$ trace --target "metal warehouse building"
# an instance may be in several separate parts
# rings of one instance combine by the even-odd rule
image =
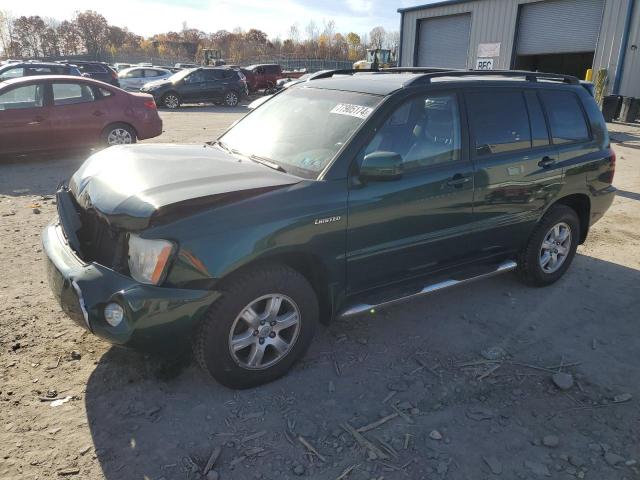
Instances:
[[[630,97],[640,97],[640,5],[634,5],[637,0],[448,0],[421,6],[399,9],[401,16],[401,35],[398,65],[406,67],[414,66],[481,69],[522,69],[571,74],[584,79],[587,69],[592,68],[596,72],[602,69],[607,69],[606,94],[617,94]]]

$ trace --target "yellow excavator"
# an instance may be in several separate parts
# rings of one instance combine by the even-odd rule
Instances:
[[[366,60],[361,60],[354,63],[353,68],[357,70],[382,68],[389,68],[395,66],[395,62],[392,62],[391,55],[391,50],[387,49],[367,49],[367,56]]]

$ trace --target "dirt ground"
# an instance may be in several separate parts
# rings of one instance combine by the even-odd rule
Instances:
[[[428,479],[640,479],[640,393],[640,343],[638,336],[640,301],[640,128],[611,124],[616,139],[618,196],[606,217],[595,226],[566,276],[551,288],[526,288],[511,274],[451,290],[377,313],[321,328],[309,353],[287,376],[267,386],[247,391],[231,391],[206,378],[189,360],[168,361],[108,346],[66,319],[50,293],[44,277],[40,231],[54,215],[54,187],[80,165],[85,155],[40,159],[11,159],[0,163],[0,479],[77,479],[140,480],[216,478],[227,479]],[[193,108],[163,113],[166,133],[153,141],[200,142],[213,139],[243,113],[245,109]],[[573,384],[563,391],[551,379],[555,372],[569,373]],[[211,474],[203,474],[214,448],[222,448]]]

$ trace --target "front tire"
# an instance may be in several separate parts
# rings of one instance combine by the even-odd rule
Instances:
[[[220,383],[232,388],[249,388],[272,381],[285,374],[306,351],[312,340],[318,320],[319,311],[317,298],[313,289],[306,279],[296,271],[284,265],[265,265],[236,275],[224,284],[222,297],[214,303],[196,330],[193,341],[194,356],[201,367]]]
[[[546,286],[554,283],[562,277],[572,263],[579,242],[580,232],[580,221],[576,212],[571,208],[565,205],[558,204],[550,208],[537,225],[520,255],[518,265],[518,272],[521,279],[526,283],[533,286]]]

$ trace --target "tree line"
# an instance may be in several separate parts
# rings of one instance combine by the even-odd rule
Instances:
[[[354,32],[343,33],[337,32],[333,21],[323,21],[321,25],[311,20],[303,29],[297,23],[290,27],[285,38],[269,38],[264,31],[254,28],[247,30],[237,28],[232,31],[221,30],[211,33],[188,27],[184,22],[181,31],[161,33],[146,38],[121,27],[109,24],[105,17],[94,11],[77,12],[72,19],[60,21],[52,18],[44,18],[37,15],[14,17],[7,11],[0,11],[0,58],[52,58],[82,55],[101,60],[113,60],[119,57],[134,56],[177,58],[201,61],[205,49],[219,50],[222,58],[233,63],[242,63],[258,57],[282,55],[291,57],[355,61],[364,58],[367,48],[390,48],[393,52],[398,48],[399,32],[388,32],[381,26],[373,28],[369,34],[361,35]]]

